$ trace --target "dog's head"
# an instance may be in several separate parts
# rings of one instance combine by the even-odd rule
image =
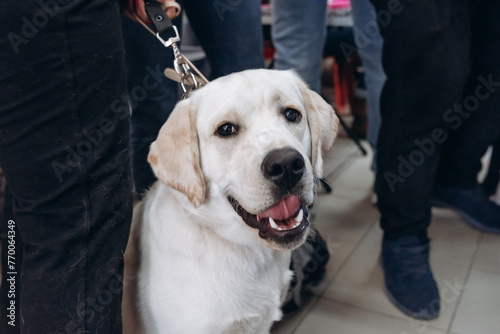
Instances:
[[[205,206],[220,211],[229,211],[230,215],[220,213],[217,230],[227,238],[234,239],[242,233],[265,242],[270,247],[276,249],[293,249],[304,241],[308,233],[307,206],[313,202],[313,189],[315,177],[322,177],[322,156],[332,145],[337,132],[338,120],[331,107],[319,95],[311,91],[292,71],[251,70],[217,79],[192,94],[190,98],[179,103],[161,130],[157,139],[152,145],[148,159],[157,177],[169,186],[183,193],[195,207],[201,209]]]

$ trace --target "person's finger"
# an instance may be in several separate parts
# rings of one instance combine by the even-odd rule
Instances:
[[[144,0],[135,0],[134,8],[135,14],[136,14],[138,19],[139,19],[143,22],[149,24],[151,24],[151,21],[150,21],[145,9],[145,4]]]
[[[138,21],[139,20],[147,24],[152,24],[146,12],[145,8],[145,4],[144,0],[126,0],[122,2],[122,11],[126,16],[134,21]],[[181,11],[181,7],[177,2],[169,0],[158,0],[162,7],[166,12],[167,16],[171,19],[175,18],[179,15]]]
[[[173,19],[180,15],[181,9],[181,7],[178,2],[166,0],[159,0],[159,1],[162,5],[162,9],[166,10],[167,16],[171,19]]]

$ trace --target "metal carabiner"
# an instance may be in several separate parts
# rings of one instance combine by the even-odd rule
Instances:
[[[156,34],[156,36],[159,41],[166,47],[170,47],[181,40],[180,37],[177,27],[174,24],[172,27],[174,31],[175,35],[172,37],[170,37],[166,42],[160,35],[158,31]]]
[[[171,46],[174,54],[174,68],[180,78],[180,83],[183,91],[185,95],[189,92],[202,86],[205,82],[194,74],[189,64],[187,59],[183,56],[178,47],[174,42]]]
[[[145,1],[146,9],[148,15],[153,23],[152,15],[161,12],[160,16],[166,18],[169,23],[168,28],[172,28],[174,32],[174,36],[165,41],[160,35],[160,33],[154,31],[135,15],[136,20],[148,31],[157,38],[164,47],[171,48],[174,54],[174,69],[172,72],[170,68],[165,69],[165,76],[180,83],[184,93],[183,96],[184,99],[193,89],[199,88],[208,83],[208,81],[198,69],[181,53],[179,48],[176,43],[180,42],[180,36],[177,27],[171,23],[167,16],[164,16],[162,7],[155,1]],[[156,25],[155,26],[158,32],[161,28],[165,32],[166,30]],[[181,8],[178,6],[171,6],[179,9]],[[151,11],[147,9],[150,6]],[[196,71],[195,75],[192,70]],[[173,74],[174,70],[176,74]]]

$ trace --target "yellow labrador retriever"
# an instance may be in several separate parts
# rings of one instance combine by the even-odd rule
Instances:
[[[126,333],[218,334],[223,333],[268,333],[272,324],[281,317],[280,305],[292,274],[289,269],[291,250],[303,243],[308,233],[307,206],[313,202],[313,188],[316,179],[322,176],[322,156],[332,145],[337,132],[338,120],[329,104],[310,89],[292,71],[250,70],[217,79],[195,92],[186,100],[179,102],[152,145],[148,159],[159,180],[136,207],[131,236],[125,256],[127,277],[133,280],[125,282],[124,309],[124,327]]]

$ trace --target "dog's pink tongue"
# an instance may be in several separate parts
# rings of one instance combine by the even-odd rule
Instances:
[[[266,211],[258,215],[259,219],[263,218],[267,218],[271,217],[275,220],[285,220],[289,218],[296,213],[299,209],[301,205],[299,198],[294,196],[288,196],[278,203]]]

